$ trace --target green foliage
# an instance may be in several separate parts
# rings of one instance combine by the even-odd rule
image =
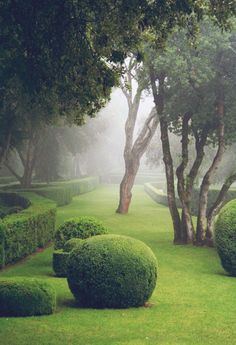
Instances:
[[[53,269],[57,277],[66,277],[67,275],[67,263],[69,255],[69,253],[62,250],[58,250],[53,252]]]
[[[68,252],[68,253],[70,252],[76,247],[81,244],[82,244],[83,240],[79,238],[71,238],[71,239],[65,242],[63,250],[65,251],[63,252]]]
[[[84,178],[66,181],[56,182],[52,183],[48,185],[42,184],[38,184],[32,185],[31,189],[23,189],[23,191],[32,191],[47,198],[51,199],[57,203],[57,206],[60,206],[68,204],[72,201],[72,197],[81,194],[91,191],[96,188],[99,184],[99,177],[94,176]],[[4,187],[4,189],[18,189],[20,185],[9,185],[11,186]]]
[[[143,306],[145,302],[149,299],[156,285],[157,275],[157,264],[156,259],[151,249],[142,242],[129,237],[116,235],[101,235],[85,240],[83,244],[73,250],[70,255],[68,261],[68,283],[71,290],[79,305],[84,307],[107,308],[123,308]]]
[[[57,206],[61,206],[69,204],[72,200],[72,194],[70,189],[65,186],[59,186],[55,185],[55,186],[52,185],[47,187],[34,188],[34,192],[47,198],[54,200],[57,204]]]
[[[45,315],[51,314],[55,311],[56,305],[56,295],[55,291],[52,286],[44,281],[33,279],[16,278],[14,279],[8,279],[0,280],[0,316],[22,316]]]
[[[0,241],[0,252],[3,258],[0,258],[1,266],[14,262],[25,256],[34,252],[39,247],[43,247],[54,238],[55,228],[56,205],[51,201],[32,193],[21,193],[23,197],[29,200],[31,204],[28,208],[23,210],[22,212],[7,216],[1,223],[4,229],[4,235],[2,241]]]
[[[93,236],[105,234],[108,232],[101,222],[92,217],[82,217],[78,218],[72,218],[68,220],[61,225],[56,232],[55,237],[55,249],[63,249],[66,242],[71,239],[74,238],[85,239],[90,237]]]
[[[232,200],[224,206],[220,212],[215,225],[215,243],[222,265],[226,272],[233,276],[236,276],[236,200]]]

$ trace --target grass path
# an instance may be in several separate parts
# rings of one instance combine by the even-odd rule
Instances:
[[[74,345],[174,345],[236,345],[236,279],[225,276],[214,249],[200,248],[189,246],[172,246],[172,236],[170,218],[166,207],[155,204],[144,192],[142,187],[136,187],[130,212],[126,217],[113,213],[117,205],[118,186],[104,186],[92,192],[76,197],[70,205],[58,209],[58,224],[70,217],[84,215],[94,216],[103,221],[112,233],[129,235],[144,241],[152,248],[157,257],[159,265],[159,272],[158,285],[151,299],[152,307],[123,310],[98,310],[78,309],[73,307],[73,301],[65,279],[55,278],[52,273],[51,264],[52,248],[48,248],[43,252],[31,257],[21,264],[12,267],[1,273],[0,277],[9,276],[34,276],[48,280],[57,288],[58,302],[57,312],[52,316],[24,318],[0,318],[0,345],[49,345],[53,344]]]

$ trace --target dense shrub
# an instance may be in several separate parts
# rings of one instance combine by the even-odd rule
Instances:
[[[157,264],[156,259],[151,249],[142,242],[126,236],[110,235],[101,235],[84,240],[82,244],[74,249],[70,254],[68,261],[67,272],[68,283],[71,290],[79,305],[85,307],[108,308],[122,308],[142,306],[150,297],[156,285],[157,273]]]
[[[0,280],[0,316],[26,316],[39,315],[52,314],[55,309],[56,305],[56,297],[55,290],[46,282],[34,279],[23,279],[18,278],[14,279],[8,279]]]
[[[231,276],[236,276],[236,200],[232,200],[232,201],[225,205],[221,210],[215,225],[215,241],[216,247],[223,267]]]
[[[79,218],[72,218],[68,220],[60,226],[56,232],[55,237],[55,249],[63,249],[64,247],[65,242],[69,240],[69,239],[76,238],[84,239],[92,236],[99,235],[107,233],[107,229],[103,226],[101,222],[97,221],[95,218],[91,217],[81,217]]]
[[[29,199],[23,196],[18,193],[12,192],[0,192],[0,203],[8,207],[19,207],[23,209],[27,208],[29,207],[31,203]]]
[[[58,250],[53,252],[53,269],[55,273],[56,276],[61,277],[66,277],[67,275],[67,263],[69,255],[69,252],[65,252],[62,250]]]
[[[50,199],[54,200],[57,204],[57,206],[61,206],[69,204],[72,200],[73,195],[72,194],[70,190],[62,186],[50,186],[46,187],[43,187],[35,189],[34,190],[36,193]]]
[[[2,267],[7,264],[14,262],[23,257],[34,252],[39,247],[43,247],[54,238],[55,232],[55,224],[56,206],[52,201],[31,193],[22,193],[22,196],[30,201],[31,206],[21,212],[10,215],[4,218],[2,221],[0,229],[0,266]]]
[[[82,239],[77,238],[73,238],[65,242],[64,247],[64,252],[71,252],[76,246],[80,245],[83,241]]]

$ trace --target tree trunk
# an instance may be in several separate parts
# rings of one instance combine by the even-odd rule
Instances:
[[[219,166],[223,156],[225,143],[224,136],[224,93],[222,85],[218,85],[218,89],[216,103],[217,114],[218,126],[218,147],[217,152],[213,161],[210,167],[204,177],[200,189],[199,204],[197,221],[196,244],[199,245],[204,245],[205,243],[206,214],[207,210],[208,198],[208,194],[212,179]]]
[[[134,134],[134,130],[136,122],[141,96],[143,90],[143,86],[138,85],[138,87],[134,99],[132,97],[132,74],[130,68],[133,67],[129,67],[127,71],[127,81],[130,86],[128,90],[127,90],[126,86],[121,84],[121,88],[127,100],[129,110],[128,115],[125,126],[125,131],[126,139],[124,151],[125,171],[124,176],[120,185],[120,195],[119,204],[116,213],[126,214],[128,211],[132,196],[131,192],[134,184],[135,178],[139,168],[141,158],[145,152],[156,130],[157,126],[159,122],[159,120],[154,107],[150,112],[142,128],[135,141],[133,140]],[[132,59],[130,66],[132,66]]]
[[[155,107],[160,120],[161,138],[163,154],[163,160],[165,165],[165,169],[167,184],[167,191],[168,203],[171,215],[173,225],[174,233],[174,244],[183,244],[184,242],[181,226],[181,222],[179,213],[177,207],[175,194],[174,179],[173,163],[170,148],[169,138],[168,131],[168,126],[167,122],[163,113],[164,109],[164,82],[165,76],[160,74],[158,77],[155,74],[154,67],[150,64],[149,68],[149,72],[154,101]],[[157,78],[159,81],[158,92],[156,82]]]
[[[116,211],[117,213],[124,214],[128,213],[129,208],[132,197],[132,190],[137,172],[139,167],[139,160],[137,159],[131,159],[127,162],[126,167],[125,174],[120,185],[120,198],[118,207]]]

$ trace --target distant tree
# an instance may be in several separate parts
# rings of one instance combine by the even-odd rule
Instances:
[[[132,196],[131,192],[134,184],[136,175],[140,165],[140,161],[148,146],[155,132],[159,122],[155,109],[152,109],[146,117],[145,121],[135,139],[134,136],[134,132],[137,121],[137,116],[142,95],[145,89],[145,82],[141,76],[142,70],[142,65],[138,63],[133,55],[124,67],[125,73],[121,79],[120,86],[127,101],[128,107],[128,114],[125,126],[125,137],[126,135],[124,153],[123,153],[125,164],[125,173],[120,185],[120,198],[118,207],[116,212],[124,214],[128,212],[128,211]],[[137,90],[135,90],[134,81],[137,81]]]

